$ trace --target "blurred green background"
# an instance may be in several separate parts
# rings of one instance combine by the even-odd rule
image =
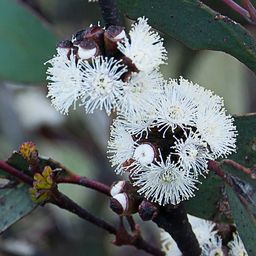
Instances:
[[[96,3],[88,3],[84,0],[1,0],[0,7],[0,102],[0,159],[4,160],[25,141],[32,140],[37,146],[41,155],[50,156],[78,173],[110,184],[121,177],[115,176],[108,162],[106,155],[106,148],[111,120],[103,112],[98,112],[93,115],[86,115],[82,108],[72,112],[67,116],[63,116],[54,110],[46,96],[47,92],[45,69],[44,63],[55,53],[55,45],[57,40],[70,39],[72,34],[88,26],[101,20],[99,9]],[[107,255],[147,255],[131,247],[119,248],[110,244],[114,237],[73,215],[53,207],[41,207],[3,233],[0,237],[0,255],[24,255],[28,256],[45,255]],[[166,78],[170,77],[175,78],[182,76],[210,89],[224,98],[226,107],[230,114],[240,114],[256,111],[255,95],[255,75],[247,67],[231,56],[222,52],[206,51],[192,51],[173,39],[165,36],[165,45],[169,53],[168,65],[163,66],[162,70]],[[87,189],[68,185],[62,185],[63,191],[90,211],[111,221],[117,223],[118,219],[108,208],[108,199]],[[143,223],[143,233],[153,243],[159,243],[157,229],[153,223]],[[254,34],[254,28],[245,25]],[[128,27],[131,21],[126,20]]]

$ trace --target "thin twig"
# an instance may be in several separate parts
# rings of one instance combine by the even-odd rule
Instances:
[[[129,224],[131,230],[133,233],[136,229],[136,224],[134,220],[132,215],[127,215],[129,216],[126,216],[127,221]]]
[[[215,174],[219,176],[221,178],[229,185],[232,187],[233,186],[233,182],[229,175],[222,169],[220,163],[216,161],[212,160],[211,160],[209,161],[208,162],[208,169],[211,171],[215,172]]]
[[[108,196],[110,196],[110,188],[109,186],[97,181],[92,179],[88,179],[87,177],[81,176],[74,174],[70,175],[72,176],[66,176],[62,177],[62,176],[56,178],[56,183],[66,183],[80,185],[85,187],[90,188],[97,191],[102,193]]]
[[[98,218],[93,215],[86,210],[81,207],[76,203],[65,195],[60,192],[56,189],[52,194],[51,204],[52,203],[58,206],[59,207],[73,213],[99,227],[107,231],[112,234],[116,235],[117,231],[115,227],[101,219]]]
[[[116,25],[120,26],[121,24],[119,12],[118,8],[114,0],[99,0],[99,4],[101,9],[101,13],[106,27],[108,27],[112,25]]]
[[[225,3],[235,11],[248,20],[250,20],[250,15],[248,11],[242,7],[232,0],[221,0]]]
[[[0,169],[19,179],[25,183],[26,183],[32,186],[33,184],[33,178],[27,175],[23,172],[19,170],[18,170],[10,165],[4,161],[0,160]]]
[[[256,174],[253,170],[253,169],[248,168],[238,163],[233,160],[229,159],[225,159],[221,161],[221,164],[225,164],[230,166],[246,174],[251,176],[252,179],[256,179]]]

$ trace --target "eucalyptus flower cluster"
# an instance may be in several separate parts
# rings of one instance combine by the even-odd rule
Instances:
[[[221,237],[217,234],[218,232],[216,226],[214,222],[195,217],[191,215],[188,215],[189,222],[190,222],[193,230],[201,248],[202,248],[202,256],[222,256],[226,255],[223,249],[223,245]],[[160,238],[162,249],[165,252],[166,256],[183,256],[177,245],[173,239],[170,234],[161,229],[160,234]],[[248,256],[248,254],[241,239],[237,233],[233,233],[233,239],[227,245],[228,252],[228,256]]]
[[[150,201],[162,205],[171,204],[175,205],[194,196],[200,176],[206,177],[208,161],[231,154],[236,148],[235,144],[237,133],[231,116],[226,114],[224,107],[223,99],[212,92],[183,78],[165,80],[159,70],[160,65],[165,63],[167,59],[167,52],[163,44],[163,40],[157,32],[153,31],[147,22],[147,18],[141,17],[136,21],[127,35],[123,27],[111,26],[106,29],[99,26],[93,26],[74,35],[71,41],[63,41],[57,49],[57,54],[48,63],[48,96],[57,110],[64,114],[68,113],[71,106],[79,105],[84,106],[86,113],[93,113],[96,109],[105,110],[108,115],[114,111],[118,114],[111,127],[110,138],[108,145],[108,157],[117,174],[128,173],[131,181],[137,192]]]

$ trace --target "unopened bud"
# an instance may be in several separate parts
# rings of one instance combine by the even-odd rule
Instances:
[[[94,41],[98,46],[101,52],[104,48],[104,39],[103,37],[104,31],[100,26],[96,25],[91,25],[90,27],[84,30],[79,31],[74,37],[74,42],[72,42],[76,45],[81,44],[79,43],[85,39],[88,39]]]
[[[119,181],[115,183],[111,186],[110,193],[112,197],[113,197],[118,194],[122,192],[123,192],[123,188],[125,184],[125,181]]]
[[[141,198],[136,196],[136,194],[132,193],[127,193],[124,192],[117,194],[110,199],[110,208],[115,212],[120,215],[129,215],[137,212],[138,210],[138,206],[141,201]]]
[[[154,204],[146,200],[143,200],[139,206],[138,211],[141,218],[144,221],[152,220],[157,216],[159,212],[159,208]]]
[[[91,58],[97,56],[99,52],[98,49],[97,44],[93,41],[87,39],[83,39],[85,40],[81,41],[78,47],[78,51],[77,53],[79,58],[86,60]]]
[[[142,165],[145,166],[150,164],[156,159],[157,155],[157,150],[155,146],[153,144],[149,143],[142,143],[135,149],[133,158]]]
[[[119,181],[114,183],[113,183],[111,187],[110,192],[111,196],[113,196],[113,197],[118,194],[121,193],[125,192],[127,193],[131,192],[135,190],[131,183],[128,181]]]
[[[128,201],[129,201],[128,197],[126,193],[120,193],[114,196],[110,199],[110,208],[119,215],[125,215],[126,210],[127,211],[129,203]]]
[[[113,26],[109,26],[107,30],[105,31],[104,35],[105,51],[107,55],[115,55],[118,51],[117,47],[117,43],[124,39],[126,36],[125,32],[123,27],[119,26],[115,26],[111,25]]]
[[[66,40],[59,42],[57,45],[57,51],[60,55],[64,54],[63,55],[67,54],[66,55],[69,59],[71,51],[71,50],[73,46],[72,42],[68,40]]]

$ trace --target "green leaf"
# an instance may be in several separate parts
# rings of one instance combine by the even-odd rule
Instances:
[[[239,234],[241,237],[250,256],[251,255],[256,255],[256,249],[255,245],[256,237],[256,180],[251,178],[251,176],[228,165],[223,165],[224,170],[233,176],[234,188],[226,186],[226,190],[234,221],[237,226]],[[239,116],[234,119],[239,133],[237,143],[238,148],[237,153],[233,155],[229,158],[251,169],[255,165],[256,161],[256,113],[243,116]]]
[[[0,5],[0,80],[8,80],[18,82],[38,83],[44,81],[46,77],[45,72],[44,62],[51,58],[55,50],[56,41],[56,37],[42,21],[26,8],[14,0],[1,0]]]
[[[201,1],[195,0],[164,0],[160,1],[150,0],[117,0],[117,2],[122,11],[129,17],[133,19],[142,16],[149,18],[149,23],[154,27],[180,41],[190,48],[193,49],[208,49],[226,52],[235,57],[249,67],[252,71],[256,72],[256,42],[246,29],[226,17],[220,15],[205,5]]]
[[[218,206],[221,201],[223,197],[223,193],[222,192],[224,183],[223,182],[219,177],[212,173],[209,173],[209,175],[207,179],[203,179],[201,180],[202,184],[198,186],[199,190],[195,193],[195,197],[190,199],[191,200],[186,201],[186,208],[189,214],[202,218],[207,219],[213,220],[214,218],[216,221],[217,215],[220,219],[222,216],[219,217],[219,211]]]
[[[29,192],[29,187],[27,184],[14,182],[12,179],[8,185],[0,189],[0,232],[2,232],[14,223],[26,215],[33,210],[36,206],[36,204],[32,202]],[[27,164],[19,154],[15,153],[8,159],[8,163],[12,166],[17,168],[21,170],[27,170]],[[11,179],[7,173],[0,169],[0,174],[1,178]]]
[[[256,249],[255,245],[256,237],[256,217],[255,213],[253,214],[246,206],[247,204],[244,205],[239,199],[237,195],[230,187],[226,187],[226,191],[229,199],[229,203],[232,211],[232,214],[240,236],[243,242],[248,253],[248,255],[256,255]],[[255,205],[250,206],[254,208],[255,211],[256,209]]]
[[[190,214],[206,219],[217,220],[229,220],[228,216],[223,215],[219,210],[219,205],[224,200],[222,191],[224,187],[224,183],[219,177],[212,173],[208,176],[206,180],[201,180],[202,184],[198,186],[199,190],[195,193],[195,197],[186,202],[187,209]],[[231,155],[229,158],[249,168],[253,166],[256,162],[256,137],[255,133],[256,129],[256,114],[250,114],[243,116],[235,116],[235,124],[237,128],[238,132],[237,143],[237,153]],[[252,178],[248,175],[227,165],[223,165],[223,167],[228,173],[238,177],[244,182],[248,183],[256,192],[256,180]],[[250,211],[254,212],[253,207]],[[256,205],[256,198],[255,203]]]

